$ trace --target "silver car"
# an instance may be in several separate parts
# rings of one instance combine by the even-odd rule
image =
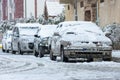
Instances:
[[[105,36],[101,29],[95,24],[91,22],[79,22],[81,21],[77,22],[78,24],[70,26],[62,26],[61,31],[55,32],[52,38],[51,46],[50,57],[51,60],[56,60],[56,57],[61,57],[61,61],[65,62],[69,60],[70,59],[74,59],[83,58],[88,60],[89,61],[93,61],[95,57],[96,58],[102,58],[104,60],[111,60],[112,44],[111,40]]]
[[[49,49],[50,45],[49,44],[51,36],[52,38],[53,33],[56,28],[56,25],[43,25],[38,31],[35,36],[34,43],[34,54],[37,58],[37,56],[42,57],[45,55],[43,54],[49,54]]]
[[[34,43],[34,36],[38,29],[40,25],[41,24],[35,23],[17,23],[13,29],[12,44],[12,52],[14,55],[17,51],[19,54],[23,54],[25,52],[29,52],[27,53],[32,52],[33,52],[34,45],[33,41]]]

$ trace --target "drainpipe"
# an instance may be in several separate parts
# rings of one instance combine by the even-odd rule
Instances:
[[[77,10],[77,2],[79,1],[75,0],[74,7],[75,5],[75,21],[78,21],[78,17]]]
[[[25,17],[27,20],[27,4],[26,0],[25,1]]]
[[[100,22],[99,21],[99,5],[100,1],[98,0],[96,1],[97,5],[97,12],[96,13],[97,15],[96,18],[97,16],[96,23],[98,26]]]

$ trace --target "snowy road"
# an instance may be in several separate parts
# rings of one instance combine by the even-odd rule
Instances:
[[[65,63],[57,61],[52,61],[48,58],[50,57],[46,57],[39,59],[41,58],[37,58],[31,55],[13,55],[10,53],[2,53],[0,49],[0,80],[120,80],[120,63],[112,62],[114,61],[108,62],[91,62],[89,63],[85,62],[69,63]],[[120,53],[118,52],[114,52],[115,54],[113,56],[117,55],[116,54],[117,53]]]

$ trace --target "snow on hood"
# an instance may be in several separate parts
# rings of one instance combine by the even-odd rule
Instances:
[[[111,42],[109,38],[106,37],[100,28],[96,25],[89,23],[90,24],[77,25],[67,29],[67,31],[66,29],[64,33],[63,31],[62,38],[63,40],[74,41],[87,41],[94,42],[92,41],[105,42]]]

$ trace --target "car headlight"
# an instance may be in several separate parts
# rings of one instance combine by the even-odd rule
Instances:
[[[112,46],[112,42],[104,42],[104,44],[109,45],[107,46]]]

